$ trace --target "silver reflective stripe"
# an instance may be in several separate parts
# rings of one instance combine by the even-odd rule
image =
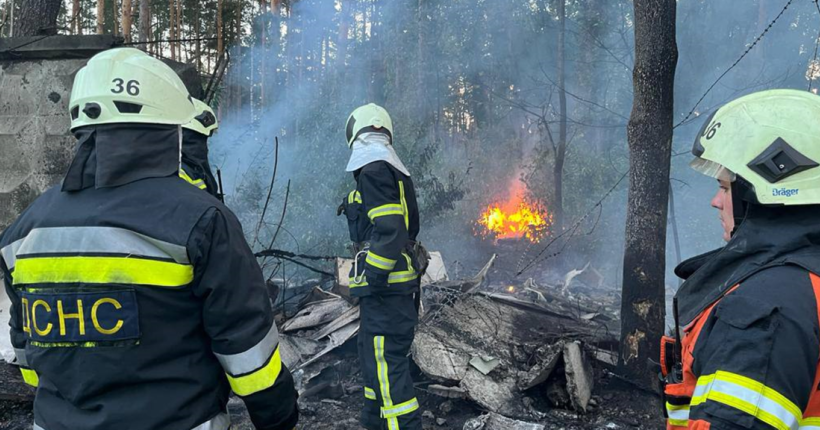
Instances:
[[[667,409],[668,414],[668,418],[670,419],[684,421],[688,421],[689,417],[689,414],[690,410],[688,409],[675,410],[671,410]]]
[[[11,270],[13,269],[16,263],[16,256],[17,252],[23,243],[24,239],[20,239],[1,249],[0,248],[0,253],[5,261],[8,269]]]
[[[712,397],[711,393],[716,392],[726,394],[736,400],[728,405],[733,407],[739,401],[752,406],[757,412],[756,418],[760,418],[759,411],[763,411],[775,417],[787,428],[794,429],[798,429],[799,425],[799,417],[795,416],[788,410],[772,399],[741,385],[722,380],[715,379],[713,387],[707,396],[708,400],[717,400]]]
[[[820,430],[820,426],[814,425],[805,425],[799,427],[799,430]]]
[[[14,252],[15,258],[31,254],[122,254],[166,259],[170,258],[180,264],[189,264],[189,260],[185,246],[168,243],[126,229],[111,227],[56,227],[34,229],[24,238],[21,246]]]
[[[268,363],[279,342],[279,337],[276,325],[273,322],[269,331],[261,341],[251,348],[241,353],[229,355],[215,354],[223,368],[228,374],[234,376],[246,374],[256,370]]]
[[[224,413],[220,413],[220,414],[216,416],[208,421],[195,427],[190,430],[228,430],[230,427],[230,418],[228,414]],[[33,430],[46,430],[40,426],[35,422],[33,426]]]
[[[22,349],[14,348],[15,355],[17,359],[17,364],[20,366],[25,367],[29,367],[26,356],[25,351],[25,349]]]

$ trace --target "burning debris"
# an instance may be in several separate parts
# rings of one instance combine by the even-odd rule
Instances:
[[[536,199],[525,197],[525,191],[521,182],[516,182],[513,188],[512,195],[505,201],[497,201],[489,204],[486,209],[477,220],[477,235],[485,238],[489,237],[497,239],[525,239],[533,243],[538,243],[544,237],[548,235],[552,222],[552,215],[547,209],[544,203]]]

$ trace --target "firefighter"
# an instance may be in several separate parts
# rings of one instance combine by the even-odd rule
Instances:
[[[676,334],[662,340],[661,364],[666,396],[667,428],[672,430],[793,429],[820,429],[820,275],[820,166],[820,97],[808,92],[792,90],[769,90],[745,96],[725,105],[708,117],[694,143],[692,168],[717,179],[719,189],[711,204],[719,211],[727,244],[722,248],[691,259],[676,267],[676,274],[686,280],[673,301]]]
[[[220,191],[211,169],[208,157],[208,140],[218,128],[217,118],[209,105],[197,99],[193,99],[194,106],[198,113],[194,119],[187,124],[183,125],[183,137],[182,166],[180,170],[180,177],[198,188],[206,191],[215,197],[221,198]]]
[[[124,48],[101,52],[76,74],[70,102],[71,130],[78,139],[76,153],[62,184],[45,191],[0,237],[0,266],[11,301],[11,340],[26,383],[37,387],[34,414],[34,430],[106,430],[115,429],[174,430],[226,430],[231,426],[226,404],[231,390],[243,400],[257,429],[292,430],[297,422],[296,394],[290,372],[281,362],[276,329],[262,274],[245,240],[240,224],[228,208],[179,178],[183,126],[198,115],[181,80],[167,65],[136,49]]]
[[[346,140],[352,152],[346,171],[353,172],[357,187],[344,198],[338,212],[347,215],[350,235],[355,251],[355,258],[350,280],[350,294],[360,299],[361,325],[358,337],[359,356],[364,383],[365,402],[361,416],[361,423],[367,430],[418,430],[422,428],[418,402],[415,396],[408,357],[419,313],[413,298],[419,293],[420,275],[425,267],[418,262],[425,254],[416,240],[419,230],[419,216],[415,190],[409,172],[394,150],[392,121],[386,110],[374,104],[368,104],[355,110],[349,117],[346,128]]]

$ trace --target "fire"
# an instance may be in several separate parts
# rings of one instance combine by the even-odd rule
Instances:
[[[508,238],[525,238],[534,243],[538,243],[547,232],[552,222],[552,216],[541,202],[528,200],[522,197],[523,192],[515,192],[507,202],[490,204],[481,215],[477,222],[480,227],[478,234],[483,237]]]

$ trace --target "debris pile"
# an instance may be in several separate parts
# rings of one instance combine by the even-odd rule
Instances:
[[[475,277],[450,281],[440,253],[432,253],[433,261],[422,283],[422,312],[411,354],[417,373],[415,377],[426,428],[478,430],[539,430],[547,428],[660,428],[661,419],[648,413],[636,422],[637,413],[613,404],[610,415],[604,416],[603,399],[595,394],[613,384],[606,371],[615,365],[618,334],[618,296],[604,291],[602,276],[589,266],[566,274],[563,284],[543,287],[530,279],[516,286],[487,279],[495,260],[495,255]],[[280,331],[280,355],[296,380],[305,428],[358,428],[357,417],[363,396],[355,339],[359,329],[359,308],[346,286],[350,260],[339,259],[336,263],[336,278],[312,279],[294,286],[277,279],[269,285]],[[229,405],[237,429],[250,428],[240,400],[232,399]]]

